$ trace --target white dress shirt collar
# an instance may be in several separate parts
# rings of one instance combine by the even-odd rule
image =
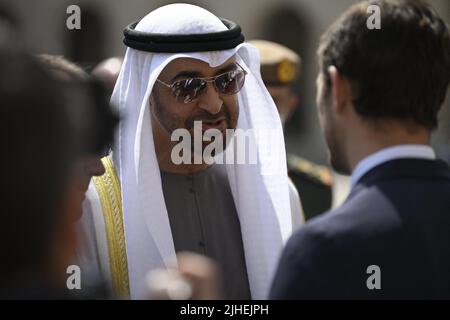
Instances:
[[[352,173],[351,179],[351,183],[352,187],[358,182],[360,178],[372,169],[377,166],[381,164],[391,160],[409,158],[434,160],[436,157],[434,150],[430,146],[426,145],[411,145],[399,145],[382,149],[368,156],[359,162],[355,168]]]

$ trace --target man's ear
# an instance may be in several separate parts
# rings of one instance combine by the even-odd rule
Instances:
[[[339,72],[335,66],[331,66],[327,69],[330,76],[331,82],[333,99],[333,103],[332,107],[337,114],[343,113],[350,104],[351,100],[351,90],[349,81],[341,74]]]

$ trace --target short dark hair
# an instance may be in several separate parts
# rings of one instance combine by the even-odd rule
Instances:
[[[403,120],[411,120],[429,129],[434,129],[438,123],[438,113],[445,98],[450,78],[450,39],[448,27],[429,4],[418,0],[376,0],[361,2],[353,6],[339,18],[322,36],[318,54],[321,71],[325,76],[327,88],[332,84],[327,69],[334,65],[342,75],[350,80],[355,111],[362,116],[373,118],[393,118]],[[380,7],[381,29],[368,29],[367,24],[368,14],[367,9],[371,4]]]

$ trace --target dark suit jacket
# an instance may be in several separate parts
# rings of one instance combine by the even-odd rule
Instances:
[[[418,159],[399,159],[384,163],[366,173],[355,186],[342,206],[309,222],[292,236],[284,250],[272,287],[270,295],[270,299],[390,299],[443,298],[450,299],[450,169],[444,162]],[[372,265],[379,266],[381,290],[368,290],[367,281],[373,272],[367,274],[367,268]]]

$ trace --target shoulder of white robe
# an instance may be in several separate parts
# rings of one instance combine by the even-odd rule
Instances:
[[[300,197],[298,192],[295,186],[291,180],[292,179],[288,179],[289,194],[291,210],[292,226],[292,230],[294,231],[302,225],[303,225],[305,220]]]

